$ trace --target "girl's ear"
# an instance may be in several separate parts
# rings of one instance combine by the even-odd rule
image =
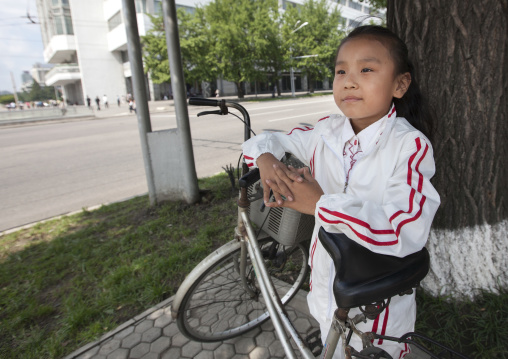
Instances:
[[[398,98],[402,98],[407,91],[410,85],[411,81],[411,76],[409,72],[406,72],[406,73],[398,75],[396,81],[396,87],[393,94],[393,97]]]

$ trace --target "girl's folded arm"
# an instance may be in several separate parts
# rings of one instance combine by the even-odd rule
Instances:
[[[424,138],[418,136],[411,145],[409,149],[400,154],[397,166],[392,176],[388,181],[385,188],[380,188],[383,192],[383,200],[381,204],[358,198],[346,193],[323,195],[316,205],[315,219],[329,232],[343,232],[350,238],[374,252],[402,257],[420,250],[426,243],[434,216],[440,203],[439,195],[430,182],[430,178],[434,175],[435,167],[431,148]]]

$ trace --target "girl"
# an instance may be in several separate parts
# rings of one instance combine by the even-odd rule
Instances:
[[[433,218],[440,202],[439,196],[429,181],[435,171],[432,148],[429,140],[421,131],[428,120],[421,105],[421,96],[414,78],[413,67],[409,61],[407,48],[400,38],[385,28],[377,26],[362,26],[351,32],[342,42],[337,51],[333,92],[335,102],[344,115],[331,115],[320,120],[314,128],[298,127],[287,134],[275,133],[260,134],[243,144],[244,156],[249,167],[259,167],[264,188],[264,201],[268,207],[288,207],[315,216],[316,222],[311,244],[309,264],[312,268],[308,301],[310,312],[320,324],[322,340],[326,338],[336,306],[332,289],[332,282],[335,275],[332,260],[317,238],[320,226],[329,232],[342,233],[373,252],[402,257],[418,251],[425,245]],[[395,336],[413,331],[416,313],[415,298],[413,294],[393,297],[388,308],[375,319],[358,325],[360,330]],[[394,358],[403,358],[410,350],[405,344],[381,341],[377,343]],[[279,162],[285,152],[291,152],[311,168],[296,170]],[[362,348],[361,343],[354,335],[351,344],[359,352]],[[276,202],[269,202],[270,187],[273,191]],[[340,342],[334,357],[342,358]],[[359,309],[351,309],[350,316],[358,315]]]

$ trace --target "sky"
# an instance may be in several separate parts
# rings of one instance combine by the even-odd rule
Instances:
[[[21,75],[23,71],[29,71],[36,62],[45,63],[43,56],[43,48],[40,25],[31,23],[27,18],[27,10],[31,17],[37,21],[37,17],[36,0],[17,0],[11,1],[5,0],[1,0],[0,4],[4,5],[0,14],[0,91],[6,91],[13,92],[13,87],[10,73],[13,73],[17,91],[20,92],[21,82]]]

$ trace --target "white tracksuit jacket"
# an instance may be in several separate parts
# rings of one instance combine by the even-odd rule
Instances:
[[[292,153],[308,166],[325,193],[317,203],[315,215],[316,222],[311,243],[309,262],[312,270],[308,303],[310,312],[320,324],[323,342],[328,332],[333,313],[336,308],[332,287],[335,271],[331,258],[318,240],[317,235],[320,226],[329,232],[342,233],[373,252],[401,257],[421,250],[426,243],[433,218],[440,203],[440,197],[430,182],[435,170],[433,152],[430,142],[424,135],[409,124],[405,118],[397,117],[393,107],[382,120],[387,123],[379,128],[375,138],[363,151],[363,156],[355,164],[347,185],[344,164],[344,140],[342,134],[347,118],[341,115],[331,115],[320,120],[314,128],[306,126],[298,127],[287,133],[264,133],[253,138],[243,144],[244,159],[249,167],[256,168],[256,159],[262,154],[268,152],[281,159],[286,151]],[[388,308],[375,319],[358,325],[359,330],[395,336],[414,330],[416,311],[414,294],[393,297]],[[375,344],[380,346],[395,358],[402,358],[410,351],[406,345],[378,340]],[[351,344],[357,351],[362,349],[360,340],[352,339]],[[343,358],[339,342],[334,358]],[[351,309],[350,317],[359,313],[359,309]]]

